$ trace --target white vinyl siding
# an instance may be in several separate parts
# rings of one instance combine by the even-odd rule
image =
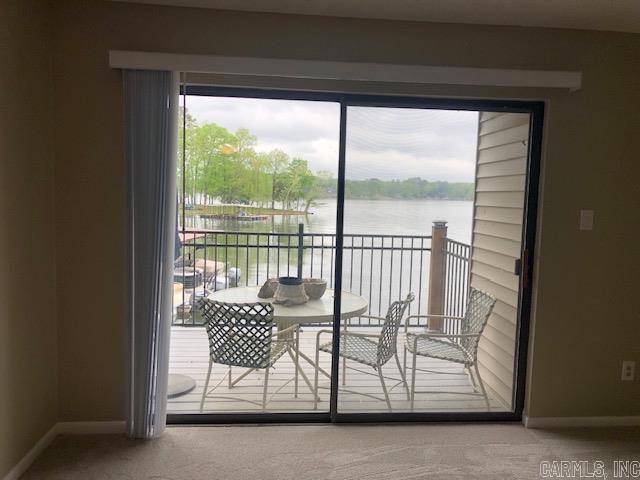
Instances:
[[[515,262],[520,256],[529,131],[529,114],[482,112],[479,117],[478,162],[476,177],[476,195],[471,260],[471,285],[495,296],[497,303],[480,342],[478,356],[482,377],[486,384],[508,408],[512,408],[513,377],[519,279],[514,273]]]

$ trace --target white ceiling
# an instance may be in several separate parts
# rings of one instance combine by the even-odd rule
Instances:
[[[532,26],[631,32],[640,33],[640,0],[115,0],[125,2],[249,11],[287,13],[349,17],[498,25]]]

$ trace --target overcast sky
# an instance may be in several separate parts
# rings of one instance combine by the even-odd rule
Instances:
[[[477,112],[367,107],[349,107],[347,115],[347,179],[379,178],[384,179],[403,179],[411,177],[420,177],[428,180],[473,181],[477,130]],[[200,124],[212,122],[222,126],[233,132],[242,127],[246,128],[258,139],[257,150],[266,152],[275,148],[281,149],[293,157],[305,158],[313,171],[326,170],[337,173],[339,125],[339,105],[335,103],[306,101],[187,96],[187,108]]]

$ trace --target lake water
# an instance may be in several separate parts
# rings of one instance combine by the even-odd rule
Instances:
[[[391,199],[375,200],[350,199],[345,202],[345,233],[361,234],[430,235],[432,223],[438,220],[448,221],[448,237],[464,243],[470,243],[471,235],[473,202],[429,199],[413,200],[395,200]],[[336,215],[336,199],[326,199],[320,201],[310,209],[312,215],[290,216],[276,216],[272,220],[253,222],[245,222],[214,220],[197,218],[191,226],[210,229],[249,232],[268,232],[291,233],[297,232],[299,222],[303,223],[307,233],[335,233]]]
[[[424,200],[358,200],[347,200],[345,207],[345,234],[364,234],[370,237],[346,237],[343,261],[343,288],[366,298],[370,306],[369,313],[382,316],[390,302],[412,292],[416,295],[414,311],[423,313],[426,305],[429,279],[430,241],[422,239],[392,239],[369,235],[410,235],[423,237],[430,236],[433,222],[439,220],[448,221],[448,237],[464,243],[470,243],[473,201]],[[241,285],[261,285],[266,279],[284,275],[297,275],[297,238],[293,237],[256,234],[279,233],[297,233],[299,223],[303,223],[305,233],[322,234],[335,234],[336,200],[330,199],[313,206],[311,215],[291,216],[276,216],[266,221],[244,222],[187,217],[187,226],[229,232],[243,232],[239,234],[208,235],[206,243],[217,246],[198,250],[196,256],[226,263],[227,267],[238,267],[241,271]],[[335,252],[333,236],[305,237],[302,267],[304,277],[320,277],[326,279],[331,287],[334,279]]]

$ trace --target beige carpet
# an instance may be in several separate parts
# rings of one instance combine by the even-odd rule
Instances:
[[[528,430],[516,424],[486,425],[349,425],[173,427],[162,438],[152,441],[134,441],[118,435],[64,436],[57,438],[22,478],[29,479],[91,479],[136,480],[140,479],[257,480],[356,479],[360,480],[437,478],[450,479],[518,479],[539,478],[540,462],[558,460],[600,460],[605,462],[612,478],[612,462],[617,459],[640,460],[640,429],[588,429],[551,431]]]

